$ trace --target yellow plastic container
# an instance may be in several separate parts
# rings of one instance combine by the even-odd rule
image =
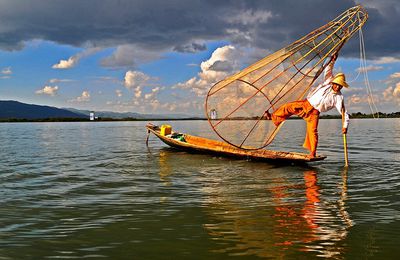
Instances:
[[[161,125],[160,132],[161,135],[164,136],[171,134],[172,130],[172,127],[169,125]]]

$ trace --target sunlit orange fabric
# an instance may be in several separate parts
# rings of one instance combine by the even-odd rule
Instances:
[[[277,126],[288,118],[293,115],[297,115],[305,120],[307,124],[307,130],[305,140],[303,146],[304,148],[308,149],[311,153],[315,155],[318,143],[318,130],[317,132],[319,117],[319,111],[314,108],[307,100],[303,100],[299,101],[296,101],[288,103],[282,106],[278,109],[272,114],[272,120],[276,126]]]
[[[310,229],[313,230],[319,227],[317,220],[318,216],[318,212],[317,205],[320,201],[319,197],[320,195],[319,191],[319,187],[317,183],[317,173],[311,170],[304,172],[304,177],[306,188],[305,193],[306,191],[306,197],[307,199],[303,209],[303,215]],[[306,239],[310,242],[314,240],[310,237]]]

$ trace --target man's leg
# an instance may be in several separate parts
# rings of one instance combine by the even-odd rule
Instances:
[[[310,155],[311,157],[315,157],[318,143],[318,129],[317,131],[319,119],[319,114],[317,110],[315,113],[311,113],[308,117],[304,118],[307,124],[307,130],[305,140],[303,146],[305,148],[309,150],[310,151]]]
[[[296,114],[297,115],[303,111],[304,102],[306,102],[303,100],[301,101],[296,101],[288,103],[284,105],[283,105],[279,108],[272,114],[271,113],[271,118],[274,124],[277,126],[280,124],[292,115]]]

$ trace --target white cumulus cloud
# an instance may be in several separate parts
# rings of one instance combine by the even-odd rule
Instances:
[[[115,91],[115,92],[117,96],[118,97],[122,97],[122,91],[118,89],[116,90]]]
[[[398,100],[396,101],[400,101],[400,83],[397,83],[395,89],[394,87],[393,96]]]
[[[379,66],[369,65],[371,66],[364,67],[360,67],[355,70],[358,72],[362,72],[375,71],[379,71],[384,69],[383,66]]]
[[[1,74],[7,75],[11,75],[12,73],[11,67],[6,67],[8,68],[3,68],[1,72]]]
[[[51,67],[54,69],[69,69],[75,67],[82,58],[89,56],[101,50],[101,48],[89,48],[81,52],[76,54],[72,56],[66,60],[61,60],[56,64],[55,64]]]
[[[11,67],[5,67],[7,68],[3,68],[1,71],[0,75],[0,79],[9,79],[11,74],[12,74],[12,72]]]
[[[53,84],[63,82],[71,82],[74,80],[68,79],[62,79],[52,78],[54,79],[50,79],[49,82],[49,83]]]
[[[144,87],[149,87],[155,84],[154,82],[156,79],[151,77],[143,72],[130,70],[126,72],[124,79],[124,86],[128,89],[129,89],[133,90],[134,94],[134,98],[137,99],[141,98],[147,91],[143,91]],[[155,87],[157,88],[153,88],[151,93],[145,94],[145,99],[150,99],[152,98],[161,90],[160,87]]]
[[[76,103],[89,102],[90,100],[90,96],[91,98],[89,91],[86,90],[82,92],[81,96],[79,96],[76,98],[68,101],[71,102],[78,102]]]
[[[86,102],[90,101],[90,93],[87,91],[83,91],[81,95],[82,96],[77,97],[77,101],[80,102]]]
[[[144,95],[146,96],[144,96],[146,100],[153,99],[160,90],[161,88],[159,87],[155,87],[157,88],[153,88],[150,93],[146,94]]]
[[[52,68],[55,69],[68,69],[73,67],[77,64],[79,60],[76,56],[72,56],[67,60],[60,60],[59,63],[53,65]]]
[[[400,78],[400,72],[397,72],[390,75],[391,80],[392,79],[395,79]]]
[[[388,102],[393,101],[397,102],[400,106],[400,82],[393,86],[395,87],[391,86],[384,90],[383,94],[384,100]]]
[[[35,93],[39,95],[45,95],[54,96],[56,95],[59,88],[58,86],[46,86],[44,87],[42,88],[44,89],[37,90]]]
[[[137,99],[141,97],[142,93],[141,87],[136,87],[134,90],[134,97]]]
[[[134,89],[140,87],[140,88],[147,84],[150,79],[150,77],[144,73],[139,71],[132,71],[130,70],[126,72],[124,79],[124,84],[126,88],[130,89]]]
[[[400,59],[399,58],[391,57],[381,57],[373,62],[376,64],[384,64],[395,63],[400,62]]]
[[[200,96],[204,96],[212,85],[240,69],[240,59],[243,55],[242,52],[231,45],[227,45],[222,47],[218,48],[214,51],[209,59],[205,61],[200,64],[201,71],[199,72],[197,76],[190,79],[185,82],[176,84],[173,88],[188,89],[193,92]]]

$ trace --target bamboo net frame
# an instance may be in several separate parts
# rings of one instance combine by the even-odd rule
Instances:
[[[308,91],[331,61],[333,55],[338,53],[343,46],[364,24],[368,18],[368,14],[360,4],[347,10],[331,21],[291,44],[275,52],[235,74],[217,83],[210,88],[206,98],[205,109],[208,120],[212,128],[225,142],[242,149],[261,149],[270,144],[278,132],[282,124],[277,127],[270,121],[264,120],[263,116],[266,110],[273,112],[285,103],[303,99]]]

